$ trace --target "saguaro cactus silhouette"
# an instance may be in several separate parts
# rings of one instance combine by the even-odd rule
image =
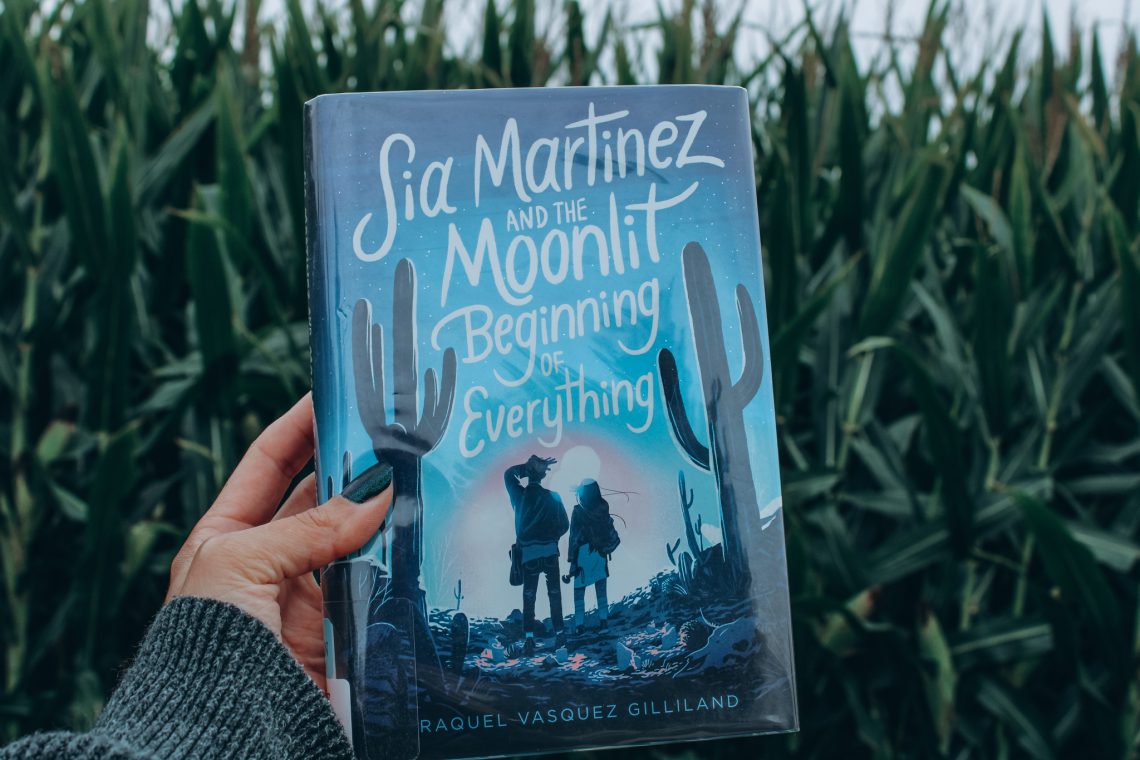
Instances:
[[[678,470],[678,487],[683,518],[686,531],[686,539],[689,550],[693,557],[699,556],[701,548],[698,543],[697,534],[694,530],[691,518],[691,510],[694,503],[694,490],[687,487],[683,470]]]
[[[686,411],[675,356],[666,348],[658,353],[658,366],[665,403],[673,433],[679,445],[696,466],[713,472],[720,500],[723,556],[734,587],[745,589],[750,578],[747,556],[747,536],[758,535],[760,528],[756,492],[749,459],[743,410],[759,390],[763,374],[763,348],[755,311],[745,286],[738,285],[735,292],[741,331],[743,366],[739,377],[734,383],[731,378],[716,287],[707,257],[700,245],[692,241],[685,248],[683,254],[684,281],[706,417],[709,445],[702,444],[693,429]]]
[[[412,601],[426,615],[425,595],[420,582],[423,548],[422,458],[440,442],[452,411],[455,396],[457,363],[455,351],[449,347],[444,353],[441,379],[431,367],[423,373],[423,401],[420,405],[416,311],[416,274],[410,259],[402,259],[397,265],[394,278],[392,326],[393,416],[389,421],[385,404],[384,331],[381,325],[372,323],[371,304],[361,298],[354,307],[352,335],[353,368],[358,411],[378,459],[384,459],[393,466],[394,501],[386,529],[391,531],[392,594]]]

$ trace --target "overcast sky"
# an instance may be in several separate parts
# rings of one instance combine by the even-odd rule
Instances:
[[[1055,43],[1059,51],[1067,51],[1069,34],[1074,22],[1087,46],[1087,31],[1094,26],[1099,30],[1109,72],[1121,42],[1125,23],[1135,30],[1140,19],[1139,1],[1122,0],[958,0],[946,41],[960,58],[958,65],[970,68],[996,50],[1001,50],[1012,29],[1025,29],[1029,48],[1035,49],[1040,42],[1042,10],[1048,9]],[[852,2],[817,0],[810,2],[816,19],[825,26],[845,7],[854,33],[857,52],[864,70],[881,45],[882,34],[889,30],[895,38],[913,37],[920,33],[928,4],[926,0],[859,0]],[[804,4],[796,0],[745,0],[745,27],[739,42],[738,61],[758,60],[770,50],[769,39],[780,39],[799,25],[804,17]],[[627,28],[655,19],[657,3],[644,0],[580,0],[587,23],[588,40],[594,38],[607,8],[613,8],[616,18]],[[449,43],[460,51],[478,47],[485,0],[449,0],[446,7]],[[561,22],[561,0],[537,0],[540,26],[557,35]],[[262,21],[283,18],[284,0],[262,0]],[[719,2],[726,20],[742,0]],[[681,0],[661,0],[665,8],[676,8]],[[499,0],[500,13],[508,13],[510,0]],[[646,49],[647,61],[655,51]],[[306,7],[313,1],[303,0]]]

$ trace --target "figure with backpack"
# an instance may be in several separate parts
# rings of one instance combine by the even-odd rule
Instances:
[[[525,463],[509,467],[503,476],[515,517],[516,542],[512,549],[512,584],[516,584],[516,576],[520,575],[523,588],[523,619],[525,635],[524,653],[529,656],[535,652],[534,634],[537,628],[535,608],[539,578],[545,573],[552,623],[558,646],[564,645],[561,591],[558,581],[560,572],[558,541],[570,528],[566,510],[559,495],[542,486],[541,482],[556,460],[532,455]]]
[[[607,501],[603,498],[600,487],[595,480],[590,479],[582,482],[577,489],[577,503],[574,508],[570,524],[569,555],[570,573],[562,578],[564,582],[574,581],[574,632],[579,634],[584,630],[585,614],[585,592],[591,584],[595,589],[600,630],[606,630],[608,626],[607,580],[609,573],[608,564],[610,556],[620,542]]]

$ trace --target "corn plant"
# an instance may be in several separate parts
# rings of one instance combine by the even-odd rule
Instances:
[[[1109,72],[1096,30],[1074,33],[1066,50],[1055,50],[1046,17],[1040,41],[1012,35],[974,71],[962,68],[967,53],[946,44],[950,5],[935,0],[918,40],[888,40],[871,63],[859,63],[843,19],[821,26],[810,14],[761,61],[741,58],[742,5],[680,0],[644,26],[627,26],[617,5],[595,26],[583,16],[598,7],[569,0],[545,26],[534,0],[487,0],[468,43],[457,49],[448,25],[460,23],[445,0],[285,1],[282,19],[261,19],[257,1],[183,0],[155,36],[149,0],[63,0],[44,8],[32,0],[4,0],[0,25],[0,338],[0,742],[38,728],[90,726],[161,599],[170,558],[255,434],[308,387],[301,105],[317,93],[395,89],[694,82],[745,85],[755,106],[754,141],[784,491],[802,727],[800,735],[671,748],[650,757],[1126,756],[1140,752],[1138,565],[1140,554],[1140,58],[1132,38]]]

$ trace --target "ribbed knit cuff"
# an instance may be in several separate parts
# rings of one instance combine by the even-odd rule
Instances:
[[[93,733],[103,734],[140,750],[140,754],[172,758],[352,758],[350,745],[326,698],[267,626],[232,605],[214,600],[184,597],[173,600],[156,616],[141,644],[137,656],[100,717]]]

